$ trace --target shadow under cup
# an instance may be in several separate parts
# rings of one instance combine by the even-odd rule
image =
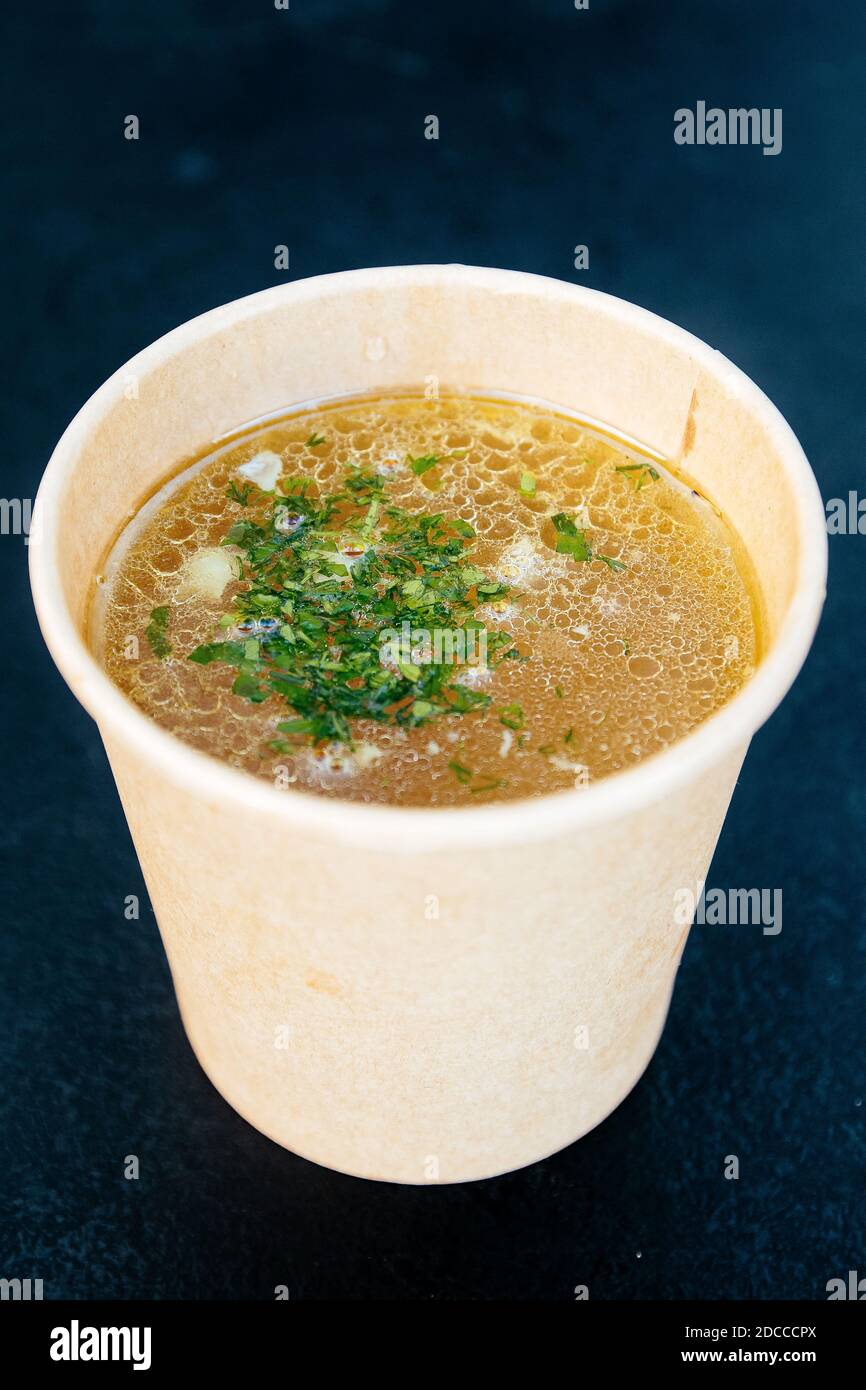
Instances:
[[[42,631],[60,670],[102,734],[163,938],[187,1035],[212,1083],[249,1122],[296,1153],[353,1175],[409,1183],[478,1179],[528,1164],[574,1141],[605,1117],[635,1084],[658,1042],[688,928],[675,920],[675,894],[704,880],[748,741],[789,688],[810,645],[823,599],[826,565],[825,515],[814,479],[794,435],[764,395],[726,359],[681,330],[621,300],[519,272],[429,265],[353,272],[294,283],[227,305],[180,327],[129,362],[92,397],[62,437],[40,487],[31,535],[31,577]],[[422,383],[432,378],[448,386],[540,398],[630,436],[678,465],[727,515],[751,558],[763,604],[767,650],[755,675],[730,703],[674,747],[594,786],[526,801],[453,810],[366,806],[277,789],[183,745],[136,710],[109,681],[85,647],[86,614],[97,566],[119,529],[180,459],[245,422],[304,401]]]

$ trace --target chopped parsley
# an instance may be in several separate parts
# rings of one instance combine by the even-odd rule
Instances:
[[[614,572],[627,569],[625,563],[608,555],[593,551],[584,530],[578,526],[574,519],[563,513],[558,513],[551,518],[557,535],[556,552],[569,555],[577,561],[591,561],[595,559],[602,561]]]
[[[407,461],[412,472],[417,476],[422,475],[437,465],[440,461],[440,456],[431,455],[414,458],[408,454]]]
[[[172,648],[167,637],[167,632],[169,617],[169,610],[166,605],[153,608],[150,615],[150,621],[145,631],[145,637],[154,655],[159,659],[164,659],[171,654]]]
[[[557,553],[569,555],[577,561],[586,561],[592,559],[592,551],[584,531],[566,513],[558,513],[551,518],[557,534],[556,549]]]
[[[512,703],[504,707],[500,712],[500,722],[508,728],[515,731],[519,730],[523,727],[524,721],[524,713],[520,704],[516,703]]]
[[[475,530],[466,522],[433,512],[412,513],[390,502],[382,475],[352,465],[332,491],[319,496],[309,479],[284,478],[265,511],[249,514],[229,525],[221,544],[237,547],[241,587],[217,626],[219,636],[187,654],[197,664],[219,663],[234,669],[233,694],[256,705],[277,696],[291,713],[276,728],[286,739],[352,744],[352,720],[361,719],[413,729],[437,718],[467,714],[490,706],[490,696],[460,682],[461,670],[473,664],[483,634],[487,666],[493,670],[505,659],[522,659],[509,633],[488,627],[477,615],[478,607],[504,598],[511,590],[470,560]],[[435,635],[432,650],[415,650],[417,632]]]
[[[227,667],[234,696],[256,705],[275,699],[279,713],[270,748],[291,753],[299,744],[354,743],[354,721],[362,720],[408,729],[488,709],[492,699],[463,676],[483,652],[489,670],[506,661],[527,661],[508,632],[489,625],[479,616],[521,597],[474,560],[475,529],[465,521],[431,509],[410,512],[389,497],[385,475],[352,462],[327,490],[320,491],[309,477],[283,477],[273,495],[232,481],[225,490],[229,499],[247,510],[226,526],[221,545],[233,547],[237,576],[228,610],[219,618],[209,639],[187,654],[192,663]],[[582,563],[600,559],[613,573],[627,568],[622,561],[594,551],[588,535],[576,518],[561,512],[552,517],[557,552]],[[155,657],[169,656],[168,607],[154,608],[145,634]],[[475,772],[453,759],[447,767],[475,795],[498,789],[504,780]],[[526,745],[524,708],[514,701],[497,709],[500,724],[516,733],[519,749]],[[419,478],[455,454],[406,456],[410,470]],[[536,477],[524,471],[519,490],[527,498],[535,495]],[[325,435],[312,434],[306,443],[311,449],[325,443]],[[554,746],[545,744],[536,751],[549,757]]]
[[[466,450],[461,449],[442,456],[430,455],[414,457],[407,455],[406,460],[412,472],[417,476],[421,476],[440,463],[448,459],[461,458],[465,455]]]
[[[226,489],[226,495],[233,501],[244,507],[248,505],[249,499],[253,489],[252,484],[246,484],[239,486],[233,479]]]

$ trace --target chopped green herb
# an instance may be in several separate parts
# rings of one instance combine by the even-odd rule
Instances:
[[[375,527],[378,517],[381,505],[379,498],[373,498],[370,503],[367,514],[361,529],[361,536],[365,538],[369,536]]]
[[[564,513],[558,513],[552,519],[557,535],[556,549],[557,553],[566,554],[578,561],[586,561],[592,559],[592,551],[583,530],[577,526],[576,522]]]
[[[486,794],[499,789],[507,785],[506,779],[502,778],[495,779],[489,778],[480,783],[477,783],[470,788],[470,795]]]
[[[407,455],[407,461],[412,472],[418,476],[420,476],[434,467],[440,462],[440,456],[420,456],[414,459],[411,455]]]
[[[493,778],[488,775],[475,773],[453,759],[448,765],[461,785],[469,786],[470,794],[475,795],[482,795],[496,790],[507,785],[507,780],[503,778]]]
[[[164,659],[171,654],[172,648],[167,638],[167,632],[169,616],[169,610],[167,606],[160,606],[151,610],[150,621],[145,631],[145,637],[154,655],[159,659]]]
[[[477,614],[482,605],[510,594],[510,589],[470,560],[475,531],[469,523],[434,512],[411,512],[389,502],[383,476],[352,463],[327,495],[318,495],[307,479],[284,479],[268,515],[235,520],[221,541],[238,549],[237,569],[242,588],[232,596],[230,611],[218,619],[216,640],[201,644],[187,655],[196,664],[220,663],[235,669],[234,695],[258,703],[276,696],[293,715],[277,733],[303,735],[311,742],[352,742],[352,721],[358,719],[413,728],[435,719],[459,717],[490,706],[490,696],[459,681],[462,666],[472,662],[470,641],[484,634],[489,669],[506,660],[524,660],[509,633],[490,627]],[[390,643],[406,626],[445,632],[453,642],[451,650],[421,654]],[[262,634],[231,641],[227,629],[271,619]],[[303,517],[303,524],[290,528],[276,524],[289,509]]]
[[[486,577],[484,571],[472,566],[462,566],[460,573],[462,581],[469,586],[476,585],[484,581]]]
[[[556,698],[563,699],[563,690],[561,685],[557,684],[554,691]]]
[[[316,448],[325,442],[326,438],[324,435],[319,435],[314,432],[306,442],[305,447],[312,448]]]
[[[450,770],[453,771],[458,781],[463,785],[467,785],[472,779],[474,775],[472,771],[455,760],[451,760],[448,765]]]
[[[523,471],[520,476],[519,489],[524,496],[530,497],[535,495],[537,486],[535,475],[529,471]]]
[[[520,704],[513,703],[504,707],[500,712],[500,722],[508,728],[516,731],[522,728],[524,723],[524,713]]]
[[[578,561],[602,560],[612,571],[626,570],[627,565],[611,556],[594,552],[583,531],[572,518],[563,513],[557,513],[552,520],[557,533],[556,552],[568,554]]]
[[[615,471],[631,478],[636,491],[640,491],[648,482],[658,480],[660,476],[657,470],[647,463],[635,463],[626,465],[617,466]]]
[[[443,461],[454,458],[462,458],[467,451],[463,448],[441,456],[430,455],[414,458],[408,454],[406,460],[412,472],[419,477]],[[468,523],[451,523],[454,525],[461,524],[465,526]]]
[[[268,698],[268,691],[262,689],[253,675],[242,671],[236,678],[232,686],[233,693],[242,697],[253,703],[260,703]]]
[[[251,484],[245,484],[239,487],[233,479],[228,485],[226,489],[226,495],[241,506],[247,506],[253,488]]]
[[[202,665],[206,665],[217,660],[231,665],[239,665],[244,658],[243,642],[220,642],[201,645],[188,654],[188,659]]]
[[[278,731],[289,734],[306,734],[313,731],[313,726],[312,721],[301,718],[297,718],[292,720],[282,721],[277,724]]]

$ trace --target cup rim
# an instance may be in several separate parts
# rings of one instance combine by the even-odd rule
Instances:
[[[307,835],[326,836],[341,844],[411,853],[483,848],[556,838],[624,815],[662,799],[748,743],[787,692],[803,664],[819,620],[826,585],[827,541],[824,507],[818,485],[796,436],[775,406],[750,378],[721,354],[687,331],[643,308],[600,291],[521,271],[451,264],[378,267],[316,276],[267,289],[219,306],[174,328],[123,364],[84,404],[58,440],[39,486],[32,517],[29,552],[31,587],[42,633],[54,661],[75,695],[110,739],[133,746],[144,760],[197,796],[270,817]],[[647,331],[675,348],[685,350],[759,419],[770,434],[793,491],[799,536],[797,573],[794,590],[774,641],[753,675],[731,700],[680,740],[641,763],[580,788],[474,807],[425,808],[372,805],[276,787],[186,744],[135,707],[110,680],[80,635],[65,600],[57,559],[60,499],[86,436],[122,394],[130,372],[142,377],[189,345],[286,302],[300,302],[333,289],[361,290],[423,285],[462,286],[589,304],[615,321]]]

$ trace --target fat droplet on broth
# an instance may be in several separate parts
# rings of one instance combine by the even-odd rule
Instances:
[[[180,738],[268,781],[321,795],[410,806],[472,805],[586,786],[670,745],[732,697],[751,673],[759,655],[750,594],[726,529],[667,475],[636,488],[631,456],[572,420],[537,406],[441,394],[437,401],[407,396],[360,399],[296,413],[238,436],[215,456],[204,455],[124,551],[120,541],[100,619],[99,643],[107,671],[132,701]],[[216,628],[240,589],[232,549],[220,544],[231,524],[244,516],[262,522],[274,502],[257,489],[302,475],[314,490],[332,491],[353,462],[384,477],[388,499],[411,511],[440,512],[470,524],[477,534],[469,562],[512,585],[513,595],[479,607],[488,629],[508,631],[526,661],[468,665],[459,682],[490,697],[486,711],[436,719],[412,731],[367,720],[353,729],[357,749],[274,751],[278,723],[296,715],[278,696],[253,705],[231,693],[235,670],[219,664],[201,666],[183,659],[197,644],[232,636],[266,642],[277,619]],[[562,510],[585,529],[596,554],[620,556],[629,568],[619,572],[557,554],[551,517]],[[160,662],[144,637],[153,607],[169,605],[172,656]],[[356,536],[334,537],[348,573],[363,560],[367,545]],[[275,519],[277,530],[289,535],[305,525],[289,498]],[[231,480],[256,484],[244,510],[225,493]],[[419,477],[406,465],[407,457],[440,456],[437,468]],[[521,494],[520,480],[528,472],[536,479],[534,496]],[[468,783],[454,775],[454,762],[472,774]],[[518,705],[518,728],[502,712]],[[313,450],[306,441],[323,435],[326,443]],[[474,795],[472,785],[493,789]]]

